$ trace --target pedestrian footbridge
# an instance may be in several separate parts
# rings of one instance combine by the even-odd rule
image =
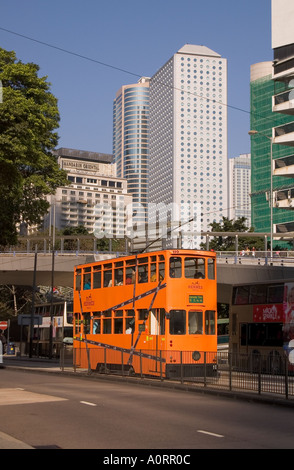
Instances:
[[[34,274],[36,285],[52,286],[52,281],[54,285],[72,287],[73,285],[73,272],[76,265],[82,264],[100,259],[109,259],[117,256],[117,253],[105,253],[97,254],[85,253],[57,254],[29,253],[18,254],[12,253],[2,253],[0,256],[0,284],[32,286],[34,282]],[[217,261],[218,295],[218,301],[224,303],[228,303],[231,296],[233,286],[238,285],[273,282],[285,282],[294,281],[294,258],[284,258],[282,257],[270,259],[266,257],[243,257],[235,256],[222,253],[218,254]]]

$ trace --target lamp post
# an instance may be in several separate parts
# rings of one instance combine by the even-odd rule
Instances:
[[[270,254],[271,260],[273,257],[273,141],[272,137],[266,135],[256,130],[251,130],[247,133],[251,136],[253,136],[259,134],[266,138],[270,141]]]

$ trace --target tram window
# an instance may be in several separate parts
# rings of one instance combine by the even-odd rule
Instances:
[[[134,332],[134,328],[135,320],[133,319],[126,319],[125,324],[125,333],[128,334],[132,334]]]
[[[205,259],[201,258],[194,258],[186,257],[185,260],[184,265],[185,273],[185,277],[190,279],[193,278],[201,279],[205,278]]]
[[[135,310],[131,309],[127,309],[126,312],[126,316],[129,317],[134,317],[135,315]]]
[[[159,264],[159,280],[161,281],[165,279],[165,262],[163,257],[163,261],[160,261]]]
[[[156,263],[151,263],[150,268],[150,281],[152,282],[156,282],[157,280],[157,268],[156,270],[157,266]]]
[[[83,288],[84,290],[88,290],[91,289],[91,275],[90,273],[86,273],[85,275],[84,273],[83,280]]]
[[[210,335],[214,335],[216,330],[215,327],[215,311],[211,310],[207,310],[206,312],[205,310],[205,334]]]
[[[127,334],[133,333],[135,326],[135,310],[131,309],[127,309],[125,312],[125,316],[128,318],[125,318],[125,328],[124,332]]]
[[[110,263],[103,265],[104,271],[104,276],[103,285],[104,287],[108,287],[112,286],[112,264],[108,264]]]
[[[138,319],[139,321],[144,320],[148,318],[148,310],[146,309],[138,309]]]
[[[90,313],[84,313],[83,318],[83,333],[85,334],[89,334],[90,332]]]
[[[215,260],[210,258],[208,258],[208,279],[215,279]]]
[[[93,287],[94,289],[99,288],[101,288],[101,266],[94,266],[93,269]]]
[[[94,318],[93,323],[93,334],[100,334],[101,332],[101,320],[96,318]]]
[[[115,278],[114,280],[115,286],[119,286],[123,285],[123,271],[120,267],[119,269],[115,269]]]
[[[182,275],[182,259],[179,257],[172,257],[170,258],[169,273],[170,277],[175,278],[180,278]]]
[[[115,318],[114,321],[114,334],[122,334],[123,332],[123,318]]]
[[[117,317],[122,317],[123,315],[123,310],[116,310],[114,314],[116,318]]]
[[[111,334],[111,325],[112,319],[110,318],[104,318],[103,321],[103,333],[106,334]]]
[[[203,334],[203,316],[202,311],[189,311],[188,317],[189,333],[190,334]]]
[[[136,260],[134,259],[130,259],[126,260],[126,266],[131,266],[135,267],[136,264]]]
[[[145,265],[139,265],[138,268],[138,282],[140,283],[144,283],[148,282],[148,264],[143,264]]]
[[[81,288],[81,269],[77,269],[76,271],[75,282],[75,288],[76,290],[80,290]]]
[[[175,335],[181,335],[186,334],[186,311],[184,310],[171,310],[170,313],[170,334]]]
[[[136,265],[136,261],[133,259],[128,259],[126,262],[126,277],[125,284],[134,284],[135,282],[136,272],[135,267]]]

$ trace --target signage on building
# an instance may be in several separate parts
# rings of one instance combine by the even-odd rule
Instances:
[[[255,305],[253,308],[253,321],[256,322],[283,322],[283,305],[281,304],[267,304],[263,305]]]
[[[90,163],[82,161],[77,161],[65,159],[62,162],[62,167],[65,169],[70,169],[87,170],[96,171],[102,173],[100,174],[112,175],[113,170],[113,166],[111,164],[97,163]]]

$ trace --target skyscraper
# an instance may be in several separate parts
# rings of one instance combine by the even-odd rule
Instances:
[[[179,220],[184,223],[195,215],[195,223],[185,225],[185,229],[207,231],[211,222],[220,220],[227,215],[228,200],[227,165],[227,61],[217,53],[204,46],[186,44],[164,64],[150,80],[150,155],[149,178],[149,205],[165,205],[171,221]],[[190,248],[198,247],[201,239],[190,236],[187,243]]]
[[[241,217],[246,217],[246,224],[249,228],[251,225],[251,205],[250,201],[251,175],[251,161],[250,154],[242,154],[237,157],[231,158],[229,160],[229,196],[230,200],[229,205],[229,219],[237,219]]]
[[[271,145],[272,127],[282,125],[290,121],[288,116],[273,112],[272,105],[272,97],[284,90],[283,83],[275,83],[272,78],[272,62],[268,61],[255,64],[251,66],[250,97],[250,107],[251,111],[250,128],[259,132],[251,138],[251,197],[252,225],[257,232],[270,232],[270,198],[271,176]],[[275,224],[291,220],[291,212],[285,210],[277,209],[274,203],[273,212],[273,220]],[[274,174],[273,179],[273,189],[287,189],[291,178],[277,178]],[[282,157],[288,153],[287,146],[280,146],[273,145],[272,149],[273,159]]]
[[[117,177],[126,178],[128,183],[128,193],[132,194],[133,198],[133,217],[134,221],[140,224],[144,224],[147,204],[148,157],[149,151],[148,144],[149,122],[149,78],[142,77],[137,84],[123,85],[116,94],[113,106],[113,158],[117,168]]]

